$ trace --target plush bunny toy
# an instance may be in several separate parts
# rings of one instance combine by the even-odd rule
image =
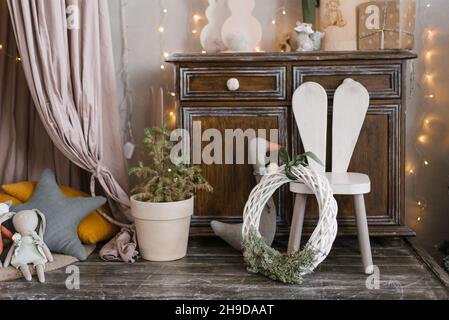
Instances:
[[[18,213],[14,213],[13,220],[13,224],[17,233],[12,237],[14,242],[5,260],[5,267],[11,265],[20,270],[27,281],[31,281],[32,279],[31,273],[28,264],[33,264],[37,274],[38,278],[41,283],[45,282],[45,276],[44,272],[46,263],[53,261],[53,257],[48,247],[43,241],[46,225],[46,220],[44,214],[37,209],[22,211]],[[42,222],[39,229],[39,235],[35,231],[39,224],[39,217],[41,218]]]
[[[4,203],[0,203],[0,256],[3,252],[3,236],[8,239],[12,240],[12,234],[8,229],[1,225],[5,222],[10,219],[13,215],[14,214],[10,212],[10,208],[13,202],[9,201]],[[0,269],[2,266],[2,264],[0,260]]]

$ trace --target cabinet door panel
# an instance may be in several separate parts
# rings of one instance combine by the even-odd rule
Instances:
[[[211,219],[218,219],[222,221],[235,222],[242,220],[243,210],[250,193],[256,184],[252,166],[247,163],[247,150],[248,142],[245,138],[245,164],[228,164],[201,165],[203,173],[214,188],[214,193],[209,194],[201,192],[196,196],[195,211],[193,225],[202,226],[208,225]],[[287,108],[259,108],[255,107],[247,108],[204,108],[183,108],[183,116],[184,126],[190,133],[193,140],[192,130],[194,122],[200,122],[202,134],[206,129],[216,129],[221,133],[223,138],[222,144],[223,164],[225,152],[225,129],[233,130],[240,129],[244,130],[253,129],[257,132],[260,128],[267,130],[267,139],[270,137],[269,129],[278,129],[280,142],[287,147],[289,140],[287,136],[288,112]],[[289,201],[285,201],[286,192],[281,192],[276,198],[279,210],[280,223],[286,223],[285,212],[285,204]],[[202,151],[209,142],[202,142]],[[234,142],[234,159],[236,152]]]
[[[369,175],[372,183],[372,192],[365,197],[368,218],[370,225],[395,224],[400,224],[400,182],[401,176],[400,169],[401,165],[400,152],[400,135],[396,132],[400,125],[400,105],[375,105],[370,108],[350,165],[349,172],[363,173]],[[355,215],[351,196],[336,196],[339,207],[339,222],[341,226],[347,225],[351,226],[355,225]],[[307,208],[306,225],[310,226],[316,224],[318,216],[318,208],[314,199],[310,196]],[[328,135],[328,157],[327,170],[331,168],[331,156],[332,136]],[[332,120],[330,115],[328,133],[331,132]],[[299,144],[293,149],[303,150]]]

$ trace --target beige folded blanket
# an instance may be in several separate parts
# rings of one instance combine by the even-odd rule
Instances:
[[[99,254],[101,259],[105,261],[121,261],[127,263],[134,263],[138,253],[136,249],[137,245],[135,231],[127,228],[124,228],[111,240],[101,249]]]

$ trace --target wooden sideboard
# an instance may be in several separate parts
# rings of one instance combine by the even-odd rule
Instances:
[[[362,52],[351,52],[198,54],[175,54],[167,60],[175,65],[177,95],[179,102],[179,125],[191,132],[193,121],[200,121],[202,130],[213,128],[223,133],[227,129],[279,129],[281,142],[293,156],[303,151],[291,109],[291,100],[294,90],[303,83],[309,81],[319,82],[327,91],[329,98],[329,114],[331,117],[333,93],[345,78],[351,78],[364,84],[370,92],[371,106],[352,160],[350,171],[366,173],[372,178],[372,191],[366,199],[371,236],[411,236],[415,233],[405,225],[404,181],[405,177],[405,118],[406,102],[405,77],[407,61],[417,56],[409,51],[376,51]],[[202,165],[203,172],[215,189],[213,194],[199,194],[196,199],[195,216],[192,222],[192,232],[196,235],[211,234],[209,224],[212,219],[231,222],[241,222],[244,205],[255,183],[252,165]],[[339,234],[344,235],[356,235],[355,219],[351,198],[337,198],[339,205]],[[278,209],[278,234],[287,233],[292,211],[292,197],[284,187],[275,197]],[[317,208],[314,201],[309,201],[304,232],[310,234],[317,222]],[[228,90],[227,81],[232,78],[238,79],[240,86],[237,91]]]

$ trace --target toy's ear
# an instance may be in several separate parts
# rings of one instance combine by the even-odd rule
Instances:
[[[39,229],[39,236],[43,241],[44,233],[45,235],[46,225],[46,220],[45,216],[41,211],[37,209],[33,209],[33,210],[41,219],[41,223]]]

